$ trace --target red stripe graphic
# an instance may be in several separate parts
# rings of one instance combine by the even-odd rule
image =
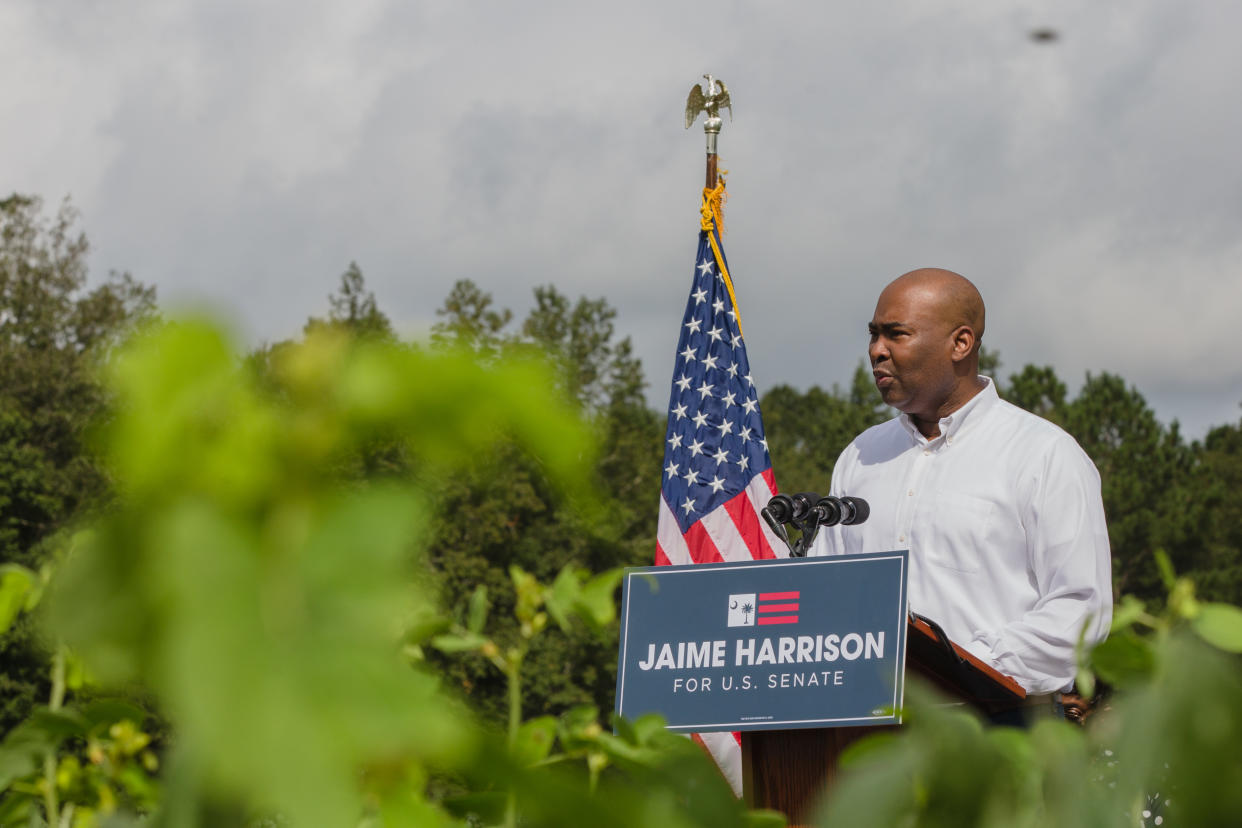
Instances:
[[[786,603],[760,604],[758,608],[758,612],[763,613],[796,612],[799,610],[799,603],[793,602],[791,603]]]
[[[761,625],[794,624],[798,623],[798,616],[800,596],[800,591],[765,592],[759,594],[756,618],[756,624]],[[779,615],[775,613],[786,613]]]

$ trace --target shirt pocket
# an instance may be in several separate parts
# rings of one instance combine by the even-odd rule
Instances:
[[[978,573],[983,557],[988,554],[988,543],[994,517],[995,504],[991,500],[957,492],[939,492],[933,500],[928,537],[930,543],[924,544],[925,558],[928,562],[963,573]]]

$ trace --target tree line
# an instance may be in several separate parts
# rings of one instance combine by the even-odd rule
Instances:
[[[505,439],[452,473],[423,481],[434,494],[427,547],[430,588],[459,623],[467,624],[473,595],[484,585],[493,605],[494,637],[501,644],[521,638],[512,565],[549,584],[567,563],[595,572],[652,562],[666,414],[647,405],[647,376],[606,298],[570,298],[551,285],[535,288],[531,306],[520,319],[472,281],[461,281],[444,299],[429,343],[403,343],[408,349],[466,348],[483,361],[539,356],[553,365],[554,391],[572,401],[594,436],[590,507],[571,508],[536,460]],[[92,429],[110,417],[110,402],[97,374],[128,331],[158,316],[154,290],[126,274],[113,274],[93,289],[87,287],[87,243],[68,204],[48,218],[37,198],[16,195],[0,202],[0,561],[37,569],[48,564],[56,539],[84,517],[110,508],[109,476],[92,448]],[[1215,427],[1201,440],[1186,441],[1176,423],[1162,424],[1137,388],[1113,373],[1090,374],[1074,398],[1053,367],[1029,365],[1005,375],[998,354],[988,353],[983,368],[996,379],[1001,396],[1060,425],[1076,438],[1100,469],[1113,552],[1115,591],[1160,603],[1166,592],[1158,555],[1163,551],[1178,573],[1192,576],[1204,598],[1242,604],[1242,421]],[[847,384],[822,387],[771,386],[760,399],[777,482],[783,491],[824,491],[836,456],[858,432],[889,417],[862,363]],[[585,702],[611,710],[615,679],[615,630],[603,636],[575,627],[534,638],[524,661],[524,714],[558,713]],[[48,648],[25,616],[0,639],[0,735],[8,731],[49,693]],[[308,320],[303,334],[328,330],[351,338],[400,342],[357,265],[350,263],[322,316]],[[506,711],[504,680],[474,654],[429,654],[450,688],[486,717],[501,723]],[[430,474],[396,439],[381,433],[336,462],[335,475],[360,483]],[[293,341],[257,347],[245,360],[249,369],[264,377]],[[662,388],[663,368],[652,371]]]

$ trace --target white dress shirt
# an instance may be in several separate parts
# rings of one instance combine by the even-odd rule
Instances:
[[[1067,690],[1076,672],[1075,648],[1084,628],[1087,646],[1104,639],[1110,624],[1112,603],[1110,551],[1097,469],[1072,437],[1053,424],[1000,399],[990,379],[986,388],[940,423],[940,437],[927,441],[905,414],[865,431],[844,450],[833,469],[831,493],[861,497],[870,503],[870,518],[862,525],[824,528],[810,553],[814,555],[910,550],[909,595],[911,609],[938,622],[951,639],[1036,694]]]

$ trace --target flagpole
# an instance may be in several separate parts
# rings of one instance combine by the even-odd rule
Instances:
[[[706,143],[706,189],[714,190],[718,182],[718,170],[717,139],[723,122],[719,115],[720,107],[728,108],[732,118],[730,94],[725,84],[709,74],[705,74],[706,85],[694,84],[686,103],[686,129],[690,127],[700,112],[706,113],[704,128]]]
[[[706,188],[710,190],[717,186],[718,170],[717,140],[723,120],[717,116],[710,116],[705,120],[704,127],[706,142]]]

